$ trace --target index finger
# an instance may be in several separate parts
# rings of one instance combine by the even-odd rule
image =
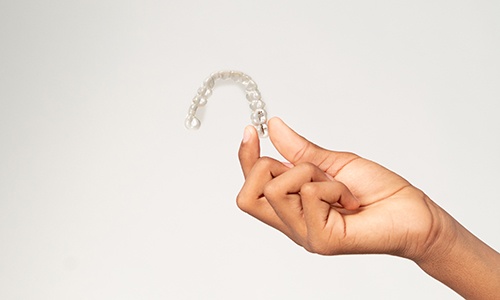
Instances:
[[[260,142],[255,128],[249,125],[245,128],[242,142],[241,143],[238,154],[241,167],[245,178],[246,178],[259,158],[260,156]]]

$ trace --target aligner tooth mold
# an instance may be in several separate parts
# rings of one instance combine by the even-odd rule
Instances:
[[[250,117],[251,123],[256,129],[260,137],[264,138],[268,136],[267,113],[264,108],[266,104],[262,101],[260,92],[257,85],[250,76],[242,72],[236,71],[221,71],[212,73],[208,78],[207,77],[193,99],[188,111],[185,121],[185,128],[197,130],[201,125],[201,121],[196,117],[196,113],[199,109],[207,104],[209,98],[212,94],[213,88],[218,80],[231,80],[244,86],[247,100],[248,100],[251,111]]]

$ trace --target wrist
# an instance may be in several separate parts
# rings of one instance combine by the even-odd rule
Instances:
[[[407,258],[419,264],[428,261],[446,254],[449,250],[450,245],[453,245],[457,237],[456,221],[419,189],[415,188],[407,190],[406,199],[411,199],[417,203],[405,217],[405,226],[404,231],[400,232],[401,239],[399,246],[393,254],[399,256]]]
[[[460,229],[462,228],[458,222],[444,210],[434,202],[427,196],[424,196],[424,200],[428,209],[430,218],[430,224],[427,232],[420,234],[420,238],[417,241],[415,255],[409,258],[419,265],[421,265],[428,263],[446,256],[450,253],[460,237]]]
[[[422,248],[419,256],[412,259],[418,264],[420,268],[433,277],[446,285],[467,299],[496,299],[500,290],[498,283],[500,280],[500,254],[481,241],[441,208],[429,199],[431,204],[430,209],[433,210],[436,217],[433,226],[432,238],[426,246]]]

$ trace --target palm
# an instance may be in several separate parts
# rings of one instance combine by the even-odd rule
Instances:
[[[411,253],[399,253],[413,251],[401,246],[407,246],[410,235],[418,235],[411,236],[411,240],[425,239],[430,231],[428,219],[432,217],[427,207],[425,196],[422,192],[410,185],[405,179],[377,164],[363,158],[349,159],[352,154],[342,153],[335,153],[336,161],[344,159],[348,161],[339,168],[337,174],[331,174],[335,179],[344,183],[361,203],[361,207],[354,213],[332,207],[331,218],[340,217],[343,222],[331,222],[332,226],[325,228],[333,236],[343,237],[332,241],[334,248],[341,248],[342,252],[357,253],[388,253],[402,255],[411,255]]]

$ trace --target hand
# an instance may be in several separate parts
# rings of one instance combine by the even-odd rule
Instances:
[[[448,286],[467,299],[497,299],[500,292],[500,254],[473,235],[418,189],[398,175],[375,163],[351,153],[331,151],[318,147],[297,134],[276,117],[269,121],[269,136],[274,146],[287,161],[283,163],[269,157],[260,157],[259,139],[254,127],[247,127],[239,152],[241,166],[246,180],[237,198],[237,204],[244,211],[282,232],[308,251],[326,255],[354,253],[384,253],[405,257],[413,260],[427,273]]]
[[[416,260],[424,256],[439,234],[440,224],[439,210],[427,196],[398,175],[377,164],[351,153],[328,151],[313,144],[294,132],[279,119],[274,118],[269,121],[269,134],[272,142],[276,148],[289,163],[288,165],[268,157],[260,157],[259,140],[253,127],[247,127],[244,140],[239,151],[240,161],[246,180],[237,200],[238,205],[241,209],[260,220],[281,231],[308,251],[326,255],[352,253],[384,253],[407,257]]]

